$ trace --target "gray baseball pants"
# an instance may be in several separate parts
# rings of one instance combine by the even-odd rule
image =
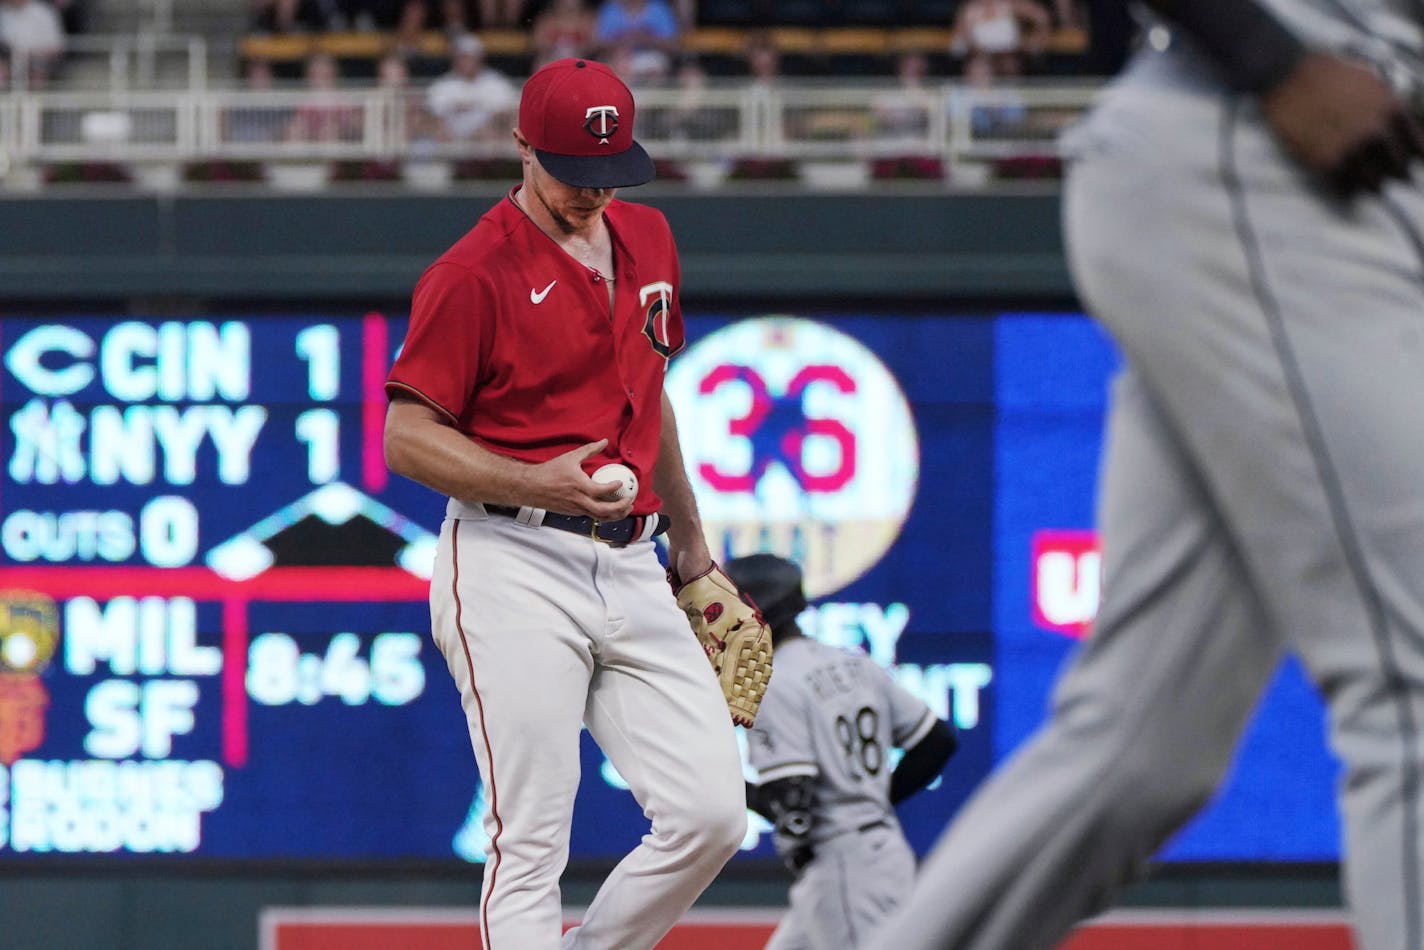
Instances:
[[[1114,386],[1098,505],[1107,583],[1095,631],[1056,688],[1050,720],[968,803],[936,846],[907,905],[872,945],[877,950],[1031,950],[1054,947],[1075,922],[1098,910],[1214,793],[1259,697],[1286,650],[1298,655],[1327,704],[1331,747],[1343,762],[1344,879],[1362,950],[1420,950],[1424,945],[1424,344],[1424,192],[1403,185],[1347,205],[1330,200],[1279,149],[1249,100],[1226,94],[1187,57],[1170,53],[1141,60],[1075,134],[1064,221],[1079,294],[1122,347],[1128,367]]]

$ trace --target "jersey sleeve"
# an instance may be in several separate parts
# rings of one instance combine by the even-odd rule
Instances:
[[[777,684],[774,678],[760,706],[755,726],[748,733],[749,761],[758,772],[760,785],[795,776],[815,776],[819,773],[811,737],[810,723],[805,708],[805,696],[798,682],[793,681]]]
[[[680,300],[681,279],[679,258],[674,237],[664,217],[664,227],[666,231],[673,276],[674,292],[671,297],[667,329],[667,335],[669,346],[669,358],[679,353],[685,347],[686,339],[683,313]]]
[[[933,728],[937,718],[931,709],[920,699],[896,683],[887,671],[867,657],[864,661],[875,667],[884,682],[885,695],[891,718],[891,737],[895,746],[903,749],[913,747]]]
[[[403,345],[384,385],[388,398],[406,394],[422,400],[457,423],[463,415],[470,395],[478,384],[490,341],[489,320],[494,311],[494,301],[483,285],[465,269],[455,264],[437,262],[423,275],[414,292],[410,322]]]

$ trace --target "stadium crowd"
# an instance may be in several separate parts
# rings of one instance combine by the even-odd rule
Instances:
[[[478,140],[504,133],[522,79],[546,63],[565,56],[591,57],[609,63],[630,86],[700,87],[710,77],[743,77],[764,85],[778,78],[845,75],[897,77],[910,96],[931,78],[959,77],[978,86],[1033,75],[1105,75],[1114,71],[1126,52],[1128,25],[1088,24],[1088,11],[1071,0],[766,0],[348,0],[253,0],[251,26],[253,37],[317,37],[335,32],[371,33],[382,37],[379,57],[350,56],[336,62],[340,77],[351,83],[376,81],[414,100],[413,88],[427,88],[410,138],[448,142]],[[829,51],[778,46],[778,29],[900,29],[938,26],[951,40],[938,47],[902,42],[874,50]],[[327,81],[329,55],[317,49],[302,59],[282,58],[270,64],[279,79],[316,86]],[[705,30],[722,30],[736,39],[709,52],[688,41]],[[522,34],[523,43],[492,48],[481,36]],[[1075,36],[1077,42],[1052,46],[1053,38]],[[894,132],[894,107],[887,107],[885,121]]]
[[[928,91],[937,80],[953,79],[980,88],[1024,76],[1110,75],[1125,55],[1130,29],[1124,24],[1102,29],[1082,0],[245,0],[247,23],[232,79],[212,76],[218,89],[228,84],[249,92],[286,92],[261,109],[233,107],[221,119],[224,143],[360,143],[367,140],[367,124],[352,91],[376,88],[400,103],[399,139],[413,157],[474,143],[487,146],[507,138],[522,81],[540,66],[566,56],[588,57],[606,62],[633,88],[676,89],[687,105],[643,117],[688,141],[708,137],[704,91],[713,80],[736,79],[769,95],[783,79],[877,77],[890,88],[875,104],[870,125],[855,132],[909,142],[925,133]],[[24,90],[63,88],[66,37],[83,26],[85,0],[0,0],[0,55],[0,89],[8,79],[7,63],[25,63]],[[880,162],[877,177],[943,177],[941,163],[929,156],[909,154]],[[750,158],[732,172],[733,177],[794,177],[786,161]],[[474,157],[475,178],[496,174],[487,158]],[[816,38],[835,33],[863,42],[822,44]],[[976,127],[997,119],[987,111],[975,117]]]

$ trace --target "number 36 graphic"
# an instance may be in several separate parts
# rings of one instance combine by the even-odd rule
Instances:
[[[808,596],[832,593],[874,566],[896,541],[914,499],[918,478],[918,439],[912,412],[895,376],[874,351],[846,332],[822,322],[782,314],[738,320],[694,341],[669,367],[665,387],[677,415],[680,443],[710,548],[724,557],[769,550],[802,563]]]
[[[772,462],[781,462],[803,491],[810,493],[838,492],[856,476],[856,436],[840,419],[812,417],[806,410],[806,391],[817,384],[829,385],[842,394],[854,395],[857,382],[839,365],[805,365],[789,380],[783,392],[774,392],[757,369],[745,365],[725,364],[715,367],[702,378],[698,389],[703,396],[712,395],[725,386],[746,386],[750,391],[750,402],[745,414],[728,421],[727,435],[744,439],[750,444],[751,465],[743,472],[725,471],[719,461],[701,461],[698,474],[714,489],[725,492],[753,492]],[[829,439],[836,447],[836,461],[829,471],[811,472],[805,463],[807,441],[813,437]]]

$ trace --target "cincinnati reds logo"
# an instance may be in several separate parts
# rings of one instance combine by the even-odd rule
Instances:
[[[600,144],[608,144],[610,136],[616,133],[619,127],[619,114],[617,108],[611,105],[589,107],[586,111],[586,117],[582,127],[595,137],[600,139]]]
[[[669,282],[660,281],[642,286],[639,291],[640,304],[646,308],[643,332],[656,352],[666,359],[676,350],[671,337],[669,322],[671,315],[671,297],[674,288]]]
[[[719,602],[708,605],[703,612],[703,616],[706,622],[714,624],[723,613],[723,605]]]

